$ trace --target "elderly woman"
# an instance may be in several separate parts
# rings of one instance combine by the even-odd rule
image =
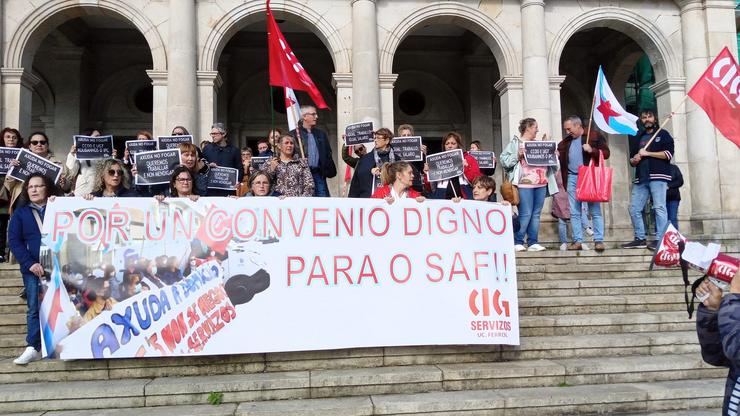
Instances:
[[[380,176],[382,166],[387,163],[391,163],[398,160],[390,144],[393,134],[388,128],[382,128],[374,133],[374,149],[360,158],[356,165],[354,174],[352,179],[348,196],[356,198],[366,198],[371,197],[374,189],[382,185]]]
[[[482,175],[477,162],[473,157],[466,152],[463,153],[464,158],[463,163],[464,167],[464,171],[463,175],[447,180],[432,183],[433,195],[435,199],[451,199],[456,197],[460,197],[464,199],[472,199],[472,188],[470,185],[474,179]],[[461,134],[454,132],[449,132],[445,137],[443,143],[444,152],[459,149],[464,151]]]
[[[541,211],[546,197],[557,193],[558,189],[555,177],[558,166],[532,166],[526,163],[524,156],[524,142],[537,140],[538,126],[537,121],[531,117],[521,120],[518,128],[521,138],[515,136],[501,154],[501,163],[512,184],[517,186],[520,200],[518,208],[519,214],[520,230],[515,233],[515,251],[540,251],[546,249],[538,243],[538,235]],[[525,233],[528,238],[528,249],[524,245]],[[541,140],[545,140],[547,135],[543,134]]]
[[[25,146],[30,151],[36,155],[44,158],[62,167],[62,173],[57,184],[64,192],[69,191],[71,183],[68,169],[62,162],[55,157],[53,153],[49,151],[49,140],[45,133],[41,132],[33,132],[29,138]],[[16,207],[16,203],[23,190],[23,182],[17,180],[7,175],[4,181],[4,186],[7,190],[9,197],[9,210],[12,216],[13,211]],[[9,162],[13,166],[20,166],[20,162],[14,159]]]
[[[314,195],[314,181],[306,159],[301,159],[295,153],[295,145],[293,137],[289,135],[283,135],[278,144],[279,156],[268,160],[260,168],[273,178],[276,184],[273,190],[284,196],[291,197],[295,197],[299,196],[308,197]]]
[[[0,263],[5,262],[7,242],[7,230],[10,217],[10,194],[7,188],[3,186],[0,189]],[[5,127],[0,134],[2,137],[2,144],[4,147],[15,148],[21,148],[23,144],[23,140],[18,130],[13,128]],[[0,176],[0,184],[4,183],[5,176],[4,174]]]
[[[93,186],[92,192],[83,197],[89,201],[95,197],[135,197],[139,195],[136,192],[130,189],[130,180],[127,171],[121,162],[115,159],[107,159],[100,164],[98,168]]]
[[[39,320],[40,292],[41,284],[40,280],[45,274],[44,268],[40,263],[39,257],[41,242],[41,228],[46,207],[49,197],[57,193],[56,187],[51,180],[39,173],[33,173],[25,182],[22,188],[25,198],[29,203],[17,209],[11,217],[9,228],[9,243],[11,251],[19,263],[25,289],[28,309],[27,314],[27,324],[26,349],[13,363],[20,365],[24,365],[41,358],[41,334]]]
[[[267,173],[262,171],[258,171],[251,176],[249,183],[249,191],[244,196],[250,197],[279,196],[281,195],[273,190],[272,182],[270,177]]]
[[[414,176],[412,167],[408,162],[402,161],[388,163],[383,166],[382,171],[382,178],[385,185],[376,189],[371,198],[383,198],[391,205],[396,199],[410,198],[415,198],[418,202],[422,202],[426,199],[419,193],[412,188]]]

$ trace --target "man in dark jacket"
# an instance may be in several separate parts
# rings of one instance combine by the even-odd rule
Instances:
[[[592,130],[587,136],[580,117],[574,116],[568,116],[564,122],[563,127],[567,135],[557,146],[563,183],[567,190],[570,210],[573,241],[568,247],[569,250],[582,250],[583,232],[581,213],[581,202],[576,199],[576,189],[579,166],[588,165],[592,159],[597,166],[599,162],[599,152],[603,153],[604,159],[609,159],[610,151],[606,140],[602,135]],[[600,252],[605,250],[604,239],[604,222],[599,202],[595,203],[587,203],[588,209],[592,216],[595,250]]]
[[[330,195],[326,179],[335,177],[337,172],[330,143],[327,134],[323,131],[315,127],[318,119],[317,109],[312,106],[301,106],[301,123],[298,128],[300,132],[300,142],[302,146],[304,157],[308,159],[309,166],[314,180],[314,196],[323,197],[329,197]],[[297,133],[295,129],[290,134],[297,139]]]
[[[640,112],[640,119],[645,129],[629,140],[630,164],[636,169],[629,210],[634,229],[634,241],[624,244],[622,248],[647,248],[654,250],[657,242],[660,242],[668,224],[666,205],[666,195],[667,185],[671,178],[671,161],[674,151],[674,140],[666,130],[660,130],[651,144],[646,146],[648,142],[658,128],[658,121],[654,112],[650,110]],[[652,197],[653,206],[655,210],[656,222],[656,241],[646,245],[645,227],[642,216],[642,212],[649,197]]]
[[[243,169],[240,149],[228,143],[227,136],[227,131],[223,123],[217,123],[212,126],[211,134],[212,142],[203,149],[203,156],[209,163],[210,167],[227,167],[237,169],[238,182],[242,181],[243,173]],[[208,189],[208,196],[227,196],[235,193],[233,191],[213,189]]]
[[[730,287],[730,293],[723,297],[721,291],[713,284],[706,280],[696,289],[697,296],[708,296],[698,307],[696,319],[696,329],[704,361],[711,365],[729,367],[729,371],[726,380],[722,415],[735,416],[739,414],[740,399],[740,278],[736,275]]]

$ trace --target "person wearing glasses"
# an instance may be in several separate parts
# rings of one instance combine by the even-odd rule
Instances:
[[[44,158],[62,167],[62,171],[57,184],[62,191],[68,192],[71,186],[69,169],[49,151],[49,140],[45,133],[41,132],[33,132],[30,136],[28,141],[25,146],[28,150],[36,155]],[[14,209],[21,205],[25,204],[26,200],[22,196],[23,186],[23,182],[6,175],[4,182],[4,187],[7,188],[10,199],[9,210],[12,216]],[[10,160],[10,165],[17,167],[21,165],[17,159]]]
[[[91,200],[95,197],[135,197],[139,195],[134,191],[130,190],[130,179],[127,171],[123,166],[121,162],[115,159],[107,159],[100,164],[93,185],[92,192],[84,196],[84,199]]]
[[[39,257],[41,242],[41,227],[44,217],[46,205],[50,197],[57,194],[57,189],[51,180],[40,173],[32,173],[21,187],[28,204],[17,209],[11,218],[9,228],[9,243],[10,249],[19,264],[25,290],[28,309],[27,314],[27,323],[26,348],[22,354],[13,361],[17,365],[25,365],[33,361],[41,359],[41,336],[39,315],[41,280],[45,275],[44,268],[40,262]]]
[[[197,191],[193,185],[194,183],[194,178],[192,172],[186,166],[180,166],[176,168],[171,176],[167,197],[184,198],[188,198],[193,201],[197,201],[198,197]],[[163,195],[158,195],[154,198],[161,202],[166,197]]]
[[[318,117],[316,108],[312,106],[301,106],[301,114],[302,118],[297,129],[290,133],[295,139],[300,131],[300,143],[303,150],[303,155],[307,159],[310,170],[313,177],[314,187],[314,196],[321,197],[329,197],[330,195],[326,179],[335,177],[337,172],[330,143],[326,132],[316,128]],[[300,150],[296,153],[301,154]]]
[[[72,182],[72,178],[76,178],[72,191],[75,196],[84,196],[90,193],[96,178],[96,173],[103,160],[78,160],[76,156],[76,146],[73,144],[67,156],[65,165],[69,171],[69,177]],[[81,133],[85,136],[97,137],[101,135],[100,131],[95,129],[87,129]],[[111,157],[117,159],[117,151],[114,147]]]
[[[3,186],[0,189],[0,263],[5,262],[6,258],[7,229],[10,218],[11,207],[9,206],[10,196],[8,189]],[[0,134],[2,138],[2,146],[10,148],[21,148],[23,144],[23,140],[20,133],[16,128],[5,127]],[[5,174],[0,175],[0,183],[4,183]]]
[[[270,175],[263,171],[256,171],[251,177],[249,183],[249,191],[243,196],[248,197],[256,197],[277,196],[281,195],[277,192],[273,191],[272,181],[271,180]]]
[[[374,146],[373,150],[361,157],[356,165],[355,170],[350,186],[348,196],[352,198],[369,198],[374,194],[375,190],[383,185],[381,178],[382,167],[387,163],[392,163],[399,160],[390,144],[393,134],[388,128],[381,128],[374,133]]]
[[[227,167],[237,169],[238,181],[241,181],[243,176],[241,153],[240,149],[228,143],[227,135],[227,131],[223,123],[215,123],[212,127],[210,135],[212,142],[206,145],[202,152],[203,156],[208,162],[211,167]],[[234,191],[211,189],[208,196],[227,196],[235,193]]]

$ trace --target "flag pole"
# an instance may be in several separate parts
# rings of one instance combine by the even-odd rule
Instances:
[[[305,158],[304,150],[302,144],[301,134],[300,130],[301,124],[300,114],[297,114],[296,110],[294,105],[290,105],[290,109],[293,113],[293,115],[296,121],[296,136],[301,156],[301,158]],[[283,87],[284,89],[284,94],[287,98],[287,87]]]
[[[643,149],[647,150],[648,146],[652,143],[655,138],[660,131],[671,122],[673,117],[680,108],[688,98],[688,94],[683,97],[683,98],[676,106],[672,112],[668,115],[664,124],[659,127],[646,144]]]
[[[588,142],[590,138],[590,134],[592,125],[594,108],[595,108],[596,95],[594,93],[594,96],[592,100],[592,105],[589,118],[588,128],[586,132],[586,142],[588,145]]]

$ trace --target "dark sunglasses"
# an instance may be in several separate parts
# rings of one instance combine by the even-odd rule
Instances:
[[[109,176],[117,176],[115,175],[121,176],[123,175],[123,171],[119,169],[109,169],[107,172]]]
[[[33,140],[29,142],[31,143],[29,144],[34,145],[46,145],[47,143],[47,141],[41,141]]]

